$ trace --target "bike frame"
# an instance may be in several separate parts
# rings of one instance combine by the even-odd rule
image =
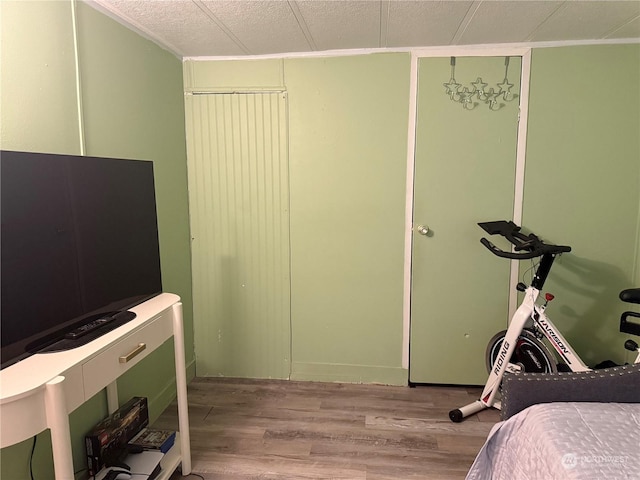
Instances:
[[[498,248],[485,238],[481,238],[481,243],[497,256],[505,258],[522,260],[540,257],[540,261],[530,285],[518,284],[518,290],[525,292],[523,301],[514,314],[508,327],[480,398],[469,404],[450,411],[449,416],[452,421],[457,422],[486,408],[501,408],[501,402],[496,399],[503,376],[506,371],[516,372],[522,370],[521,365],[509,363],[522,333],[530,324],[547,339],[559,356],[568,366],[572,372],[585,372],[592,371],[581,359],[545,313],[546,306],[551,297],[542,306],[536,303],[553,264],[556,256],[571,251],[571,247],[546,244],[533,234],[525,235],[519,233],[520,228],[512,222],[504,221],[479,223],[489,235],[500,234],[512,243],[514,247],[512,252],[507,252]],[[625,348],[632,350],[636,349],[638,353],[635,363],[640,363],[640,348],[634,343],[630,349],[625,343]]]
[[[504,373],[510,366],[514,370],[519,369],[508,361],[515,350],[520,334],[530,320],[547,339],[559,355],[574,372],[591,370],[581,359],[545,313],[546,306],[536,304],[540,291],[531,285],[526,289],[523,301],[515,313],[508,328],[500,350],[479,401],[486,407],[498,407],[495,398]]]

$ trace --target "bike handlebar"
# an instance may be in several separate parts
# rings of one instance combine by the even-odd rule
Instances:
[[[510,221],[502,221],[484,222],[477,224],[491,235],[498,234],[506,238],[514,247],[515,252],[507,252],[497,247],[485,238],[481,238],[481,243],[495,255],[504,258],[521,260],[539,257],[545,254],[550,254],[554,255],[571,251],[571,247],[567,246],[555,245],[546,243],[533,233],[526,235],[520,232],[521,227]]]

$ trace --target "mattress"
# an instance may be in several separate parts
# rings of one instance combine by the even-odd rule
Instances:
[[[640,404],[624,403],[568,403],[538,404],[525,409],[507,420],[495,425],[467,475],[466,480],[532,480],[555,479],[569,480],[574,479],[588,480],[603,479],[609,480],[628,479],[640,479]]]

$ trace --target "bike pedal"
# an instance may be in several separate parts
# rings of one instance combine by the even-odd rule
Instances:
[[[633,340],[629,339],[625,342],[624,347],[628,350],[634,352],[638,351],[639,345],[638,347],[638,343]]]
[[[506,372],[507,371],[511,373],[518,373],[525,370],[521,364],[518,364],[508,363],[506,368]]]

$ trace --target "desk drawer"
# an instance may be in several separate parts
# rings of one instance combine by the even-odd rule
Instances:
[[[173,330],[171,314],[166,313],[139,330],[130,334],[88,361],[83,366],[84,398],[88,399],[100,391],[145,357],[172,336]]]

